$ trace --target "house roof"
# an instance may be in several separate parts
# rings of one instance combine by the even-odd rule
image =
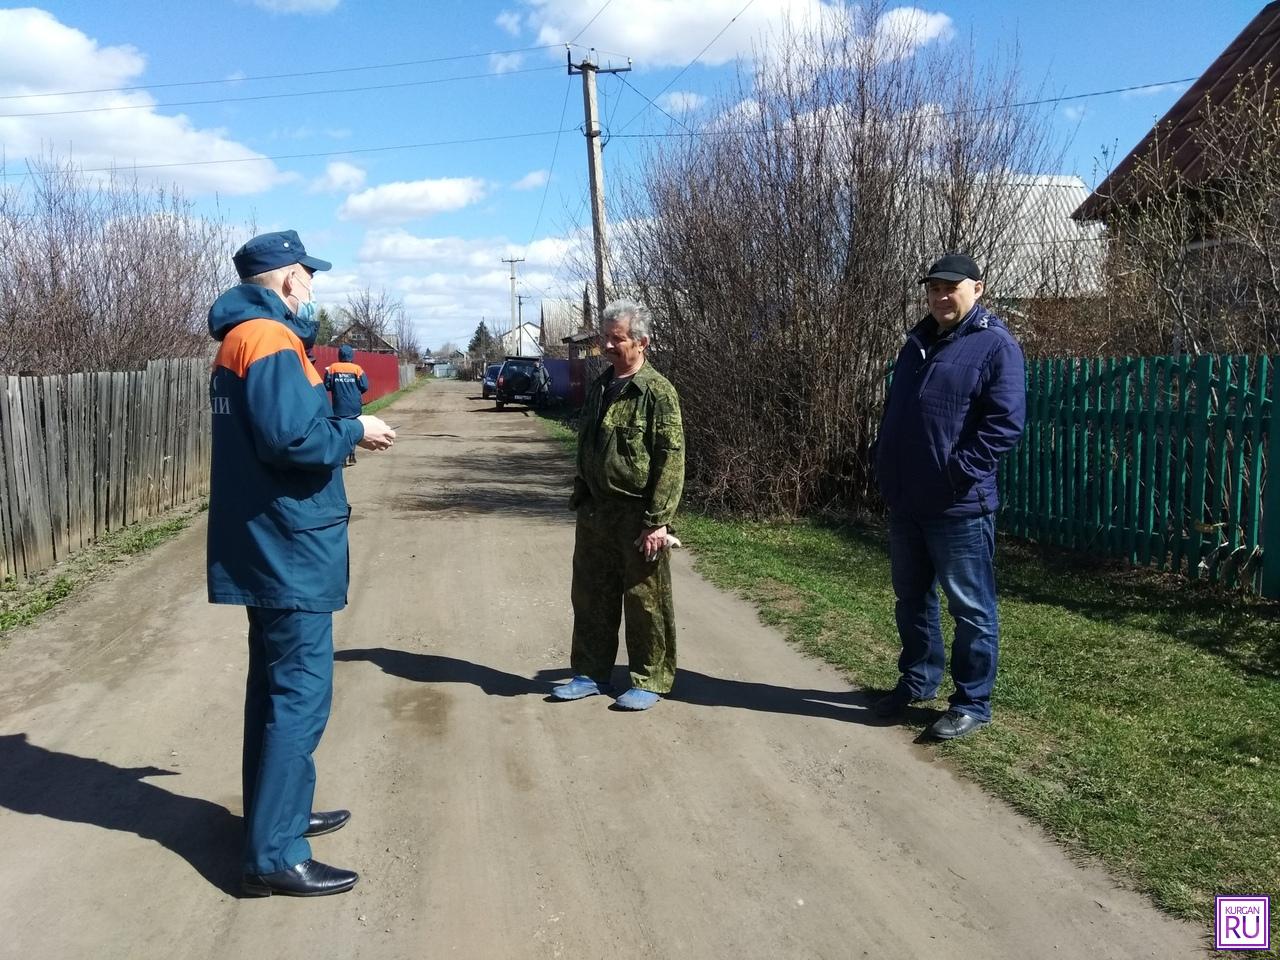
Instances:
[[[1128,182],[1136,164],[1155,144],[1158,136],[1162,137],[1174,170],[1193,182],[1205,176],[1203,159],[1194,135],[1207,103],[1224,103],[1229,99],[1241,80],[1249,71],[1280,62],[1280,0],[1274,0],[1266,5],[1135,147],[1129,152],[1072,215],[1078,220],[1097,220],[1105,217],[1117,199],[1127,200],[1138,199],[1134,186]]]
[[[350,338],[353,330],[358,330],[361,336],[376,345],[376,341],[381,341],[385,349],[395,353],[398,349],[397,343],[398,337],[393,333],[379,334],[372,331],[363,323],[355,321],[335,333],[332,338],[333,343],[338,344]]]
[[[1009,243],[995,246],[985,267],[985,274],[995,293],[1002,298],[1022,299],[1076,297],[1096,294],[1101,291],[1105,245],[1103,224],[1096,222],[1077,222],[1071,214],[1089,195],[1088,187],[1078,176],[1028,175],[1012,177],[1002,190],[1010,206]]]
[[[532,322],[525,322],[497,337],[501,350],[507,355],[532,356],[541,354],[539,343],[540,326]]]

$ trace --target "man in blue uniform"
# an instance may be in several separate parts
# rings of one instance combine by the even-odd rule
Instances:
[[[242,887],[250,895],[316,896],[349,890],[358,874],[314,861],[306,838],[339,829],[351,815],[347,811],[311,812],[316,775],[312,755],[327,723],[332,693],[332,612],[345,606],[348,581],[347,504],[340,465],[357,444],[370,449],[389,449],[396,436],[378,417],[340,418],[333,414],[320,377],[306,355],[317,333],[310,278],[332,264],[308,255],[296,232],[290,230],[256,236],[235,252],[234,263],[242,283],[221,294],[209,311],[209,332],[220,344],[211,379],[212,459],[208,536],[208,587],[210,601],[247,607],[249,651],[242,772],[245,838]]]
[[[877,442],[876,472],[880,490],[888,504],[891,571],[901,648],[898,685],[875,705],[877,714],[886,719],[899,715],[913,700],[933,698],[941,682],[946,650],[941,632],[937,588],[941,587],[956,625],[950,669],[955,686],[948,711],[929,728],[930,737],[954,740],[989,724],[998,653],[998,617],[993,559],[995,549],[996,473],[1000,458],[1015,446],[1024,428],[1025,378],[1022,349],[1001,320],[978,303],[985,286],[977,263],[965,254],[949,254],[936,261],[920,281],[926,288],[929,314],[911,331],[897,358]]]
[[[342,344],[339,348],[339,361],[325,368],[324,375],[324,387],[331,395],[334,415],[345,418],[355,418],[360,415],[363,404],[363,394],[369,390],[368,378],[363,368],[354,361],[354,348],[349,344]],[[354,450],[346,461],[346,465],[354,465],[356,461]]]

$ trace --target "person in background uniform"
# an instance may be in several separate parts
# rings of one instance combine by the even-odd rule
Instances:
[[[369,389],[368,378],[363,368],[354,361],[354,348],[349,344],[344,344],[339,347],[339,360],[324,370],[324,388],[331,393],[333,411],[336,416],[344,418],[359,418],[363,404],[363,396]],[[354,448],[345,465],[354,465],[356,461]]]
[[[673,385],[646,362],[650,316],[643,305],[624,300],[611,303],[604,309],[600,339],[612,367],[590,385],[580,421],[576,476],[569,506],[577,512],[571,595],[574,615],[571,656],[572,680],[553,689],[552,696],[560,700],[574,700],[611,691],[610,678],[617,654],[619,624],[624,611],[631,686],[615,702],[622,709],[646,710],[672,689],[676,667],[676,629],[672,597],[668,537],[684,485],[684,442],[679,398]]]
[[[340,465],[355,445],[386,450],[396,435],[377,417],[334,417],[319,374],[305,356],[317,333],[311,289],[313,274],[332,265],[308,255],[296,232],[291,230],[255,236],[237,251],[233,261],[242,283],[220,295],[209,311],[209,332],[220,344],[211,379],[212,459],[207,554],[209,601],[247,607],[249,652],[245,702],[242,777],[245,831],[241,882],[246,894],[311,896],[343,892],[357,883],[357,873],[314,861],[306,838],[340,829],[351,815],[346,811],[312,812],[315,772],[312,756],[328,719],[332,692],[332,612],[345,606],[348,583],[347,502]]]
[[[899,663],[900,677],[895,689],[876,703],[875,712],[885,720],[900,715],[911,701],[935,697],[947,655],[941,632],[937,589],[940,584],[956,624],[950,671],[955,684],[948,711],[928,729],[932,738],[949,739],[965,736],[989,724],[998,653],[998,614],[993,560],[995,551],[996,473],[1000,458],[1017,444],[1026,419],[1024,359],[1020,346],[1002,322],[978,303],[985,287],[977,263],[965,254],[950,254],[939,259],[919,282],[926,285],[929,314],[912,330],[895,363],[877,443],[875,475],[889,509],[889,536],[896,619],[902,647]]]

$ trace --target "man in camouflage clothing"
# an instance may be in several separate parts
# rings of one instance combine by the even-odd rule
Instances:
[[[625,710],[646,710],[672,688],[676,665],[676,638],[669,556],[669,526],[677,510],[684,483],[684,440],[678,396],[672,384],[646,362],[645,352],[649,344],[649,311],[640,304],[622,300],[609,304],[603,314],[600,341],[612,367],[590,385],[580,420],[576,477],[570,507],[578,512],[571,589],[574,617],[571,659],[572,679],[551,691],[556,700],[574,700],[611,691],[610,678],[617,653],[619,624],[624,611],[631,686],[615,703]]]

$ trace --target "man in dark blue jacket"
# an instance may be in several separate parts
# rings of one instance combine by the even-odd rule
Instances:
[[[208,588],[210,601],[247,607],[249,651],[242,772],[245,837],[242,886],[248,894],[310,896],[341,892],[355,885],[357,874],[314,861],[306,838],[339,829],[351,815],[346,811],[312,813],[315,773],[312,755],[327,723],[332,693],[332,612],[345,606],[348,581],[347,504],[340,464],[357,444],[376,450],[391,447],[395,434],[378,418],[341,419],[333,414],[320,377],[306,355],[317,333],[310,278],[331,264],[309,256],[292,230],[256,236],[237,251],[233,259],[242,283],[221,294],[209,311],[209,332],[220,344],[211,379],[212,459],[208,535]]]
[[[997,670],[998,623],[993,562],[995,545],[996,471],[1000,458],[1017,444],[1025,421],[1025,379],[1022,349],[1002,322],[978,303],[984,284],[978,266],[968,255],[950,254],[937,261],[920,281],[926,285],[929,313],[910,333],[895,363],[876,449],[876,472],[881,492],[890,507],[889,532],[896,619],[902,646],[897,687],[875,705],[876,712],[885,719],[900,715],[911,701],[934,698],[941,682],[946,651],[941,632],[937,587],[941,586],[956,624],[950,671],[955,685],[948,711],[928,729],[933,738],[950,739],[971,733],[991,721],[990,701]]]
[[[342,344],[339,348],[339,361],[325,368],[324,375],[324,387],[331,394],[334,415],[345,418],[356,418],[362,413],[363,395],[369,388],[368,378],[363,368],[354,361],[354,348],[349,344]],[[346,461],[346,465],[354,465],[356,461],[354,450]]]

